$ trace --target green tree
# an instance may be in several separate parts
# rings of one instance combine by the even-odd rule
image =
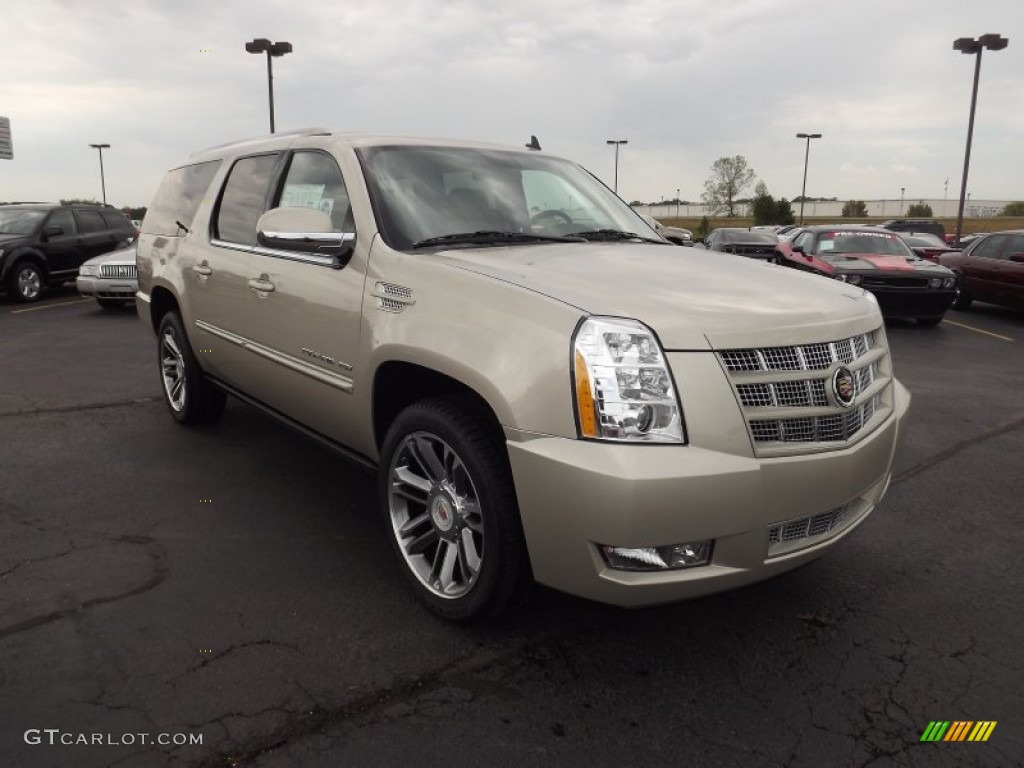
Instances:
[[[841,215],[845,218],[851,218],[855,217],[862,218],[868,216],[867,207],[865,202],[861,200],[848,200],[843,206]]]
[[[1000,214],[1002,216],[1006,216],[1019,217],[1024,216],[1024,202],[1017,201],[1019,202],[1012,202],[1004,206]]]
[[[755,188],[755,195],[751,202],[751,210],[754,220],[754,225],[767,225],[774,224],[777,212],[777,204],[774,198],[768,192],[765,182],[763,180],[758,182]]]
[[[775,203],[775,217],[772,223],[780,225],[790,225],[795,223],[795,214],[789,201],[785,198],[782,198]]]
[[[932,208],[928,204],[922,203],[912,204],[907,208],[907,217],[920,217],[929,218],[933,216]]]
[[[696,234],[700,240],[706,238],[710,230],[710,223],[708,218],[706,215],[701,218]]]
[[[738,155],[733,157],[721,157],[713,163],[711,176],[705,181],[705,190],[702,194],[702,201],[709,207],[711,214],[725,213],[730,217],[734,217],[737,199],[745,188],[755,179],[755,172],[748,165],[746,159],[742,156]]]

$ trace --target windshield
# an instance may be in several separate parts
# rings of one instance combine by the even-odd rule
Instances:
[[[451,147],[385,146],[358,150],[383,239],[393,248],[406,251],[418,244],[442,244],[434,239],[448,237],[447,245],[459,244],[457,235],[472,235],[464,245],[498,244],[509,245],[543,238],[608,239],[626,235],[663,243],[662,239],[628,206],[585,170],[567,161],[537,153]],[[489,244],[487,237],[504,233]]]
[[[31,233],[48,211],[36,210],[16,210],[12,209],[4,210],[0,209],[0,234],[14,234],[25,235]]]
[[[941,248],[945,249],[946,245],[944,241],[934,235],[923,233],[924,234],[904,235],[903,237],[904,241],[913,247]]]
[[[746,243],[744,244],[759,243],[778,245],[778,239],[774,234],[758,231],[736,230],[724,230],[722,233],[722,241],[728,243]]]
[[[914,255],[897,235],[887,232],[843,231],[823,232],[819,237],[814,252],[825,258],[847,254],[863,254],[888,255],[909,257]]]

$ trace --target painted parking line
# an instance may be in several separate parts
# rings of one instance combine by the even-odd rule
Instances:
[[[1010,342],[1016,341],[1014,338],[1005,336],[971,326],[946,319],[942,322],[996,338],[1002,340]]]
[[[8,313],[13,314],[36,311],[65,306],[92,301],[92,298],[82,298],[69,301],[32,307],[15,310],[12,310]]]

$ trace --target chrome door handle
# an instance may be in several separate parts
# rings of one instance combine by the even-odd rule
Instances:
[[[202,276],[208,276],[212,275],[212,269],[204,262],[201,264],[192,266],[192,271],[196,274]]]
[[[273,292],[275,290],[275,286],[266,276],[262,276],[257,279],[251,279],[247,282],[249,286],[258,292],[265,293]]]

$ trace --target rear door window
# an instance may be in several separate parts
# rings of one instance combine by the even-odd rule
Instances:
[[[98,211],[92,210],[78,210],[74,213],[78,221],[79,231],[84,234],[106,231],[107,227],[102,217]]]
[[[214,160],[174,169],[166,174],[145,217],[142,229],[144,233],[172,236],[185,234],[179,223],[187,229],[191,229],[195,214],[206,197],[213,178],[221,164],[221,160]]]
[[[257,221],[267,208],[267,201],[270,184],[279,160],[277,153],[241,158],[235,163],[231,170],[223,190],[215,223],[214,237],[223,241],[246,245],[257,245]]]

